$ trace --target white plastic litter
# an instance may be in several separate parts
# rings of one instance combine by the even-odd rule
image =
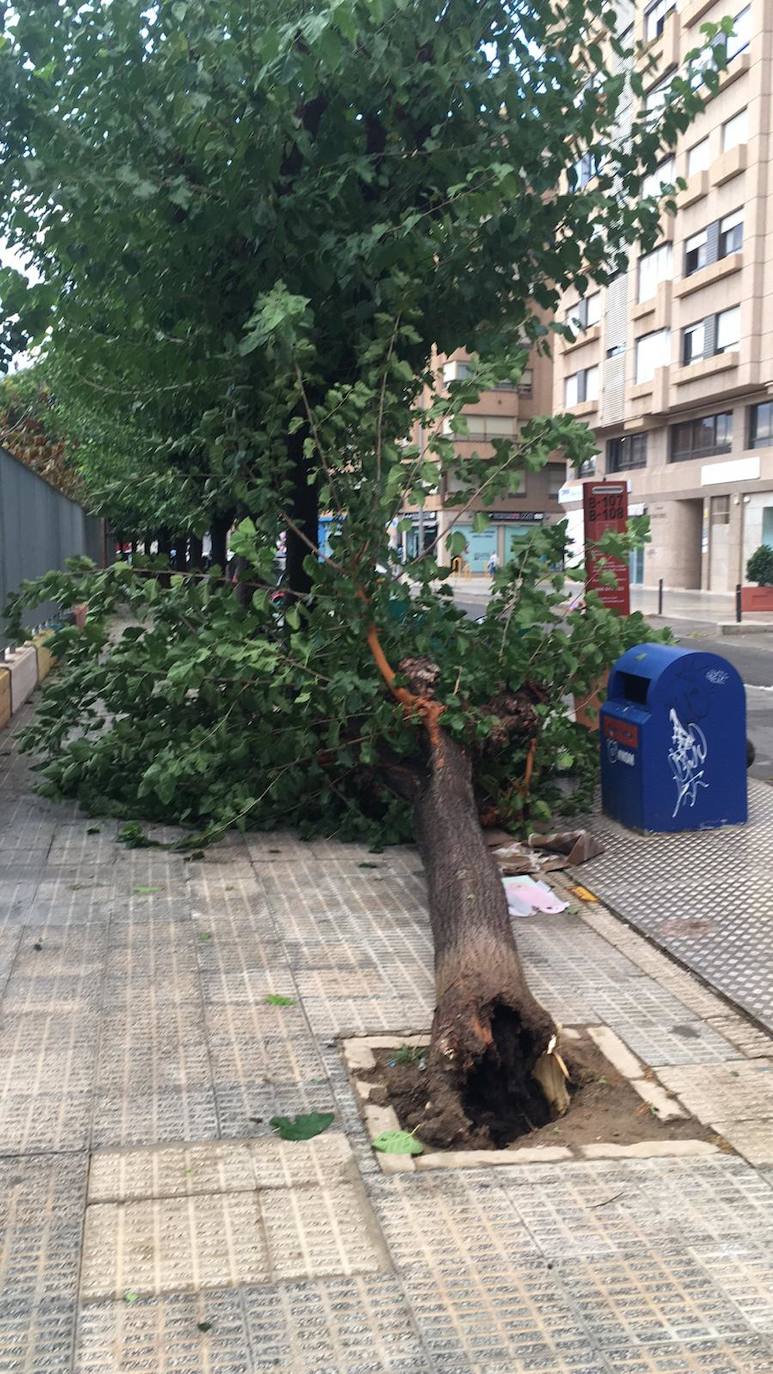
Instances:
[[[526,875],[502,878],[507,899],[510,915],[524,917],[532,915],[536,911],[546,914],[557,914],[567,909],[568,903],[561,901],[549,886]]]

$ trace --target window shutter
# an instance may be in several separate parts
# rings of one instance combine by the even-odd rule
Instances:
[[[707,238],[706,255],[706,264],[709,265],[719,260],[720,221],[716,220],[708,225],[706,231]],[[713,353],[713,346],[711,350]]]
[[[703,356],[708,357],[714,355],[717,350],[717,319],[716,315],[712,315],[705,318],[704,323],[704,349]]]
[[[581,369],[577,375],[578,381],[577,385],[578,391],[578,402],[584,402],[587,398],[587,369]]]

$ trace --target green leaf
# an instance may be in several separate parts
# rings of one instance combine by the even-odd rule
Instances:
[[[465,536],[462,532],[457,530],[452,533],[447,540],[447,547],[451,556],[455,556],[464,553],[467,548],[467,540]]]
[[[271,994],[265,996],[264,1001],[266,1004],[280,1007],[292,1006],[296,1004],[296,999],[279,994]]]
[[[285,619],[290,628],[297,631],[299,629],[301,621],[299,609],[296,605],[291,605],[285,612]]]
[[[139,1294],[132,1290],[126,1290],[123,1295],[124,1302],[128,1304],[132,1304],[138,1301]]]
[[[159,887],[149,886],[136,886],[133,890],[136,895],[151,895],[160,891]]]
[[[382,1133],[372,1142],[375,1149],[386,1154],[397,1154],[418,1155],[422,1153],[424,1148],[421,1142],[417,1140],[412,1133],[402,1130],[391,1130]]]
[[[320,1112],[313,1112],[292,1117],[277,1116],[270,1119],[270,1124],[277,1132],[282,1139],[298,1141],[311,1139],[327,1130],[334,1120],[334,1113]]]

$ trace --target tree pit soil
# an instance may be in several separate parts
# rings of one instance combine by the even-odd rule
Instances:
[[[532,1128],[510,1121],[493,1122],[491,1130],[471,1130],[469,1141],[443,1143],[434,1139],[427,1147],[432,1150],[470,1148],[514,1151],[537,1146],[575,1147],[600,1143],[627,1145],[653,1141],[705,1140],[717,1143],[717,1135],[691,1116],[663,1121],[620,1072],[611,1064],[584,1029],[574,1028],[578,1038],[562,1042],[560,1049],[570,1075],[569,1088],[571,1103],[565,1115]],[[357,1079],[371,1084],[367,1102],[393,1108],[403,1129],[414,1132],[420,1141],[427,1100],[426,1073],[426,1050],[400,1046],[397,1040],[393,1049],[375,1049],[376,1067],[369,1071],[357,1071]],[[653,1071],[645,1071],[645,1076],[657,1083]]]

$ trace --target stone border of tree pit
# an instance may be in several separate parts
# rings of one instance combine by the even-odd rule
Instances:
[[[516,1143],[500,1150],[459,1150],[427,1151],[417,1156],[375,1152],[383,1173],[441,1169],[495,1167],[576,1160],[703,1156],[720,1153],[719,1146],[699,1138],[669,1141],[643,1141],[625,1146],[611,1141],[574,1146],[521,1146]],[[372,1085],[356,1075],[377,1068],[374,1050],[398,1050],[401,1046],[426,1047],[430,1042],[429,1034],[402,1034],[396,1033],[343,1038],[341,1045],[371,1143],[383,1133],[402,1129],[392,1106],[380,1106],[368,1101]],[[689,1118],[689,1113],[664,1087],[653,1070],[647,1070],[616,1033],[604,1025],[582,1027],[608,1061],[663,1122]],[[565,1027],[561,1031],[562,1041],[579,1039],[579,1028]]]

